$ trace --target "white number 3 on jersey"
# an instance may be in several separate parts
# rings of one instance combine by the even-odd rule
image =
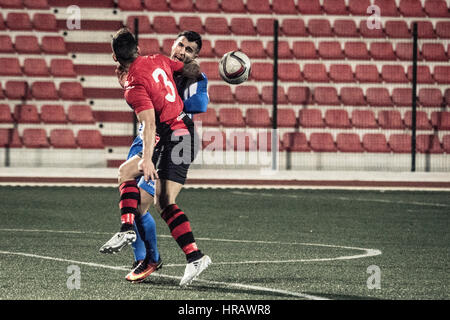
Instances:
[[[172,82],[168,79],[167,75],[163,69],[159,68],[156,68],[152,74],[152,76],[156,83],[160,83],[159,76],[161,75],[163,79],[163,82],[168,92],[164,99],[168,100],[170,102],[175,102],[176,97],[175,93],[175,89]]]

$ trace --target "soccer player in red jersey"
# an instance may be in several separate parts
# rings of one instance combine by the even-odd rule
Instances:
[[[173,72],[184,72],[184,63],[161,55],[139,56],[136,41],[133,35],[127,28],[118,31],[112,40],[113,58],[120,63],[121,68],[125,69],[123,81],[125,91],[124,97],[137,116],[142,125],[143,149],[142,153],[131,158],[121,165],[118,177],[122,226],[120,232],[116,233],[102,248],[118,251],[125,245],[133,242],[136,238],[133,224],[136,214],[146,213],[147,208],[142,208],[141,204],[147,202],[140,196],[150,196],[140,192],[135,179],[142,174],[145,180],[155,180],[156,191],[154,201],[155,207],[169,227],[173,237],[186,255],[187,265],[179,285],[187,285],[199,275],[211,263],[211,259],[200,251],[196,244],[189,221],[184,213],[176,204],[176,199],[186,179],[189,166],[197,154],[199,143],[193,122],[183,111],[183,103],[177,91],[173,76]],[[155,269],[150,263],[148,267],[150,273]],[[156,132],[159,138],[155,146]]]

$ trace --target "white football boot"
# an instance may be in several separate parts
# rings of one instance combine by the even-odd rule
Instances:
[[[109,254],[113,254],[121,251],[121,249],[127,245],[132,243],[135,242],[136,238],[136,234],[134,230],[129,230],[127,231],[121,232],[117,232],[112,238],[101,247],[99,251],[102,253]]]
[[[203,257],[199,259],[187,264],[186,266],[184,275],[180,282],[179,286],[186,286],[188,285],[199,276],[201,272],[202,272],[211,264],[211,260],[209,256],[205,255]]]

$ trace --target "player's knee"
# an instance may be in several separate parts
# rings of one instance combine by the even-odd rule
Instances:
[[[119,185],[126,181],[132,180],[135,179],[135,178],[131,171],[130,172],[130,167],[128,163],[126,162],[119,167],[118,174],[118,181]]]

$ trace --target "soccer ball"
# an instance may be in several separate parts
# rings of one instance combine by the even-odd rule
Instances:
[[[242,83],[246,81],[250,75],[251,69],[251,64],[250,60],[247,55],[242,52],[238,51],[230,51],[223,55],[219,63],[219,73],[222,79],[226,82],[232,84],[238,84]]]

